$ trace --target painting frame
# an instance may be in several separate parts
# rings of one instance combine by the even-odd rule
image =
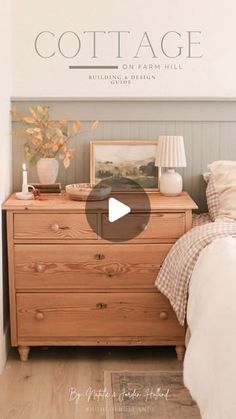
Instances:
[[[100,181],[104,180],[105,182],[106,176],[100,179],[96,178],[96,147],[102,147],[106,146],[111,147],[117,146],[118,148],[126,146],[131,147],[138,147],[142,146],[142,152],[144,147],[149,147],[153,146],[157,147],[158,143],[158,140],[91,140],[90,143],[90,184],[95,185]],[[140,185],[143,190],[149,192],[159,192],[158,184],[161,170],[159,167],[155,167],[155,176],[152,176],[152,182],[155,178],[155,185],[150,187],[146,187],[142,185]],[[130,189],[126,187],[125,189],[118,188],[117,190],[115,186],[111,189],[115,192],[137,192],[141,189]],[[140,184],[134,177],[133,180]],[[155,160],[155,153],[153,156],[153,160]],[[124,176],[128,178],[130,176]]]

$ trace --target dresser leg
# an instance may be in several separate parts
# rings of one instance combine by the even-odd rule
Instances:
[[[178,361],[182,362],[184,360],[185,350],[185,346],[183,345],[181,346],[176,346],[175,348],[177,356]]]
[[[24,362],[28,361],[28,359],[30,348],[29,346],[20,346],[19,345],[18,350],[20,356],[20,360]]]

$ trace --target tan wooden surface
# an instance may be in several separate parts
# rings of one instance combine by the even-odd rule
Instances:
[[[10,313],[10,325],[11,341],[12,345],[17,345],[17,328],[16,324],[17,320],[16,307],[16,294],[15,287],[14,254],[14,232],[13,215],[10,211],[7,214],[7,237],[8,259],[8,273],[9,291]]]
[[[35,336],[29,337],[19,337],[18,342],[18,348],[22,346],[24,347],[43,346],[80,346],[78,347],[87,346],[146,346],[175,346],[179,346],[183,347],[183,353],[185,350],[183,334],[160,337],[159,335],[148,337],[150,336],[104,336],[84,336],[57,337],[52,339],[51,337],[43,337],[45,338]],[[183,361],[183,358],[178,360]]]
[[[23,364],[19,362],[17,353],[15,349],[11,350],[4,372],[0,377],[0,416],[5,419],[106,419],[105,402],[92,400],[88,403],[85,393],[89,387],[98,390],[104,388],[104,371],[151,371],[157,370],[168,371],[177,371],[182,370],[182,365],[177,360],[173,348],[163,347],[104,347],[67,347],[59,348],[49,346],[48,350],[34,347],[31,351],[30,362]],[[76,400],[70,401],[69,392],[73,386],[82,395],[76,404]],[[157,410],[159,403],[157,401]]]
[[[143,293],[86,293],[74,294],[69,293],[61,294],[56,293],[26,294],[17,294],[18,332],[19,338],[32,336],[36,337],[53,339],[59,337],[100,337],[113,336],[128,337],[130,336],[155,337],[160,340],[165,340],[165,337],[170,337],[174,340],[178,337],[184,338],[184,328],[179,325],[167,299],[159,293]]]
[[[46,211],[44,210],[60,211],[85,212],[86,202],[73,201],[68,198],[67,194],[63,193],[62,195],[52,196],[44,194],[41,200],[24,201],[24,200],[17,200],[14,193],[4,204],[2,209],[11,210],[17,210],[22,211],[26,210],[35,211]],[[188,194],[184,192],[179,196],[171,197],[164,196],[157,192],[148,193],[151,211],[163,211],[167,212],[190,209],[195,209],[198,207]],[[118,193],[111,195],[113,196],[121,201],[125,200],[130,207],[134,210],[143,210],[143,200],[142,193],[130,193],[126,194],[122,193]],[[90,210],[96,210],[107,211],[108,205],[107,200],[95,201],[90,203]]]
[[[41,201],[20,201],[15,199],[14,195],[3,205],[7,212],[10,304],[11,322],[11,341],[13,346],[18,346],[20,356],[23,361],[27,361],[30,346],[41,345],[176,345],[179,360],[183,357],[184,334],[185,330],[180,326],[168,301],[155,288],[154,283],[161,264],[174,242],[191,227],[192,217],[192,209],[197,206],[185,192],[179,197],[165,197],[157,193],[149,193],[150,207],[150,219],[148,224],[136,238],[122,243],[107,241],[97,236],[88,224],[85,213],[85,202],[70,201],[65,194],[61,196],[43,196]],[[115,194],[116,198],[131,206],[132,212],[127,219],[124,228],[122,218],[112,232],[114,241],[120,228],[129,229],[129,224],[140,226],[144,209],[142,194]],[[107,201],[91,202],[90,210],[99,232],[111,230],[106,222]]]
[[[154,283],[159,269],[171,246],[170,244],[150,244],[149,246],[140,244],[113,244],[112,246],[106,245],[20,245],[15,245],[15,277],[17,290],[24,289],[34,290],[61,289],[67,290],[72,289],[106,289],[108,292],[114,288],[136,290],[150,288],[155,292]]]
[[[68,214],[66,217],[65,214],[50,214],[44,213],[39,215],[37,214],[31,214],[26,213],[22,214],[14,214],[14,239],[28,239],[32,238],[43,239],[69,240],[78,239],[97,239],[97,234],[95,233],[97,226],[97,214],[91,215],[90,216],[94,226],[95,230],[92,230],[88,222],[85,214]]]
[[[152,238],[156,239],[161,238],[179,238],[185,231],[185,222],[186,224],[185,216],[185,212],[180,213],[161,213],[151,214],[147,224],[143,224],[143,218],[142,214],[129,214],[125,217],[123,217],[117,221],[114,225],[109,222],[107,215],[103,215],[102,229],[103,233],[103,237],[106,239],[122,239],[126,234],[130,235],[133,232],[138,232],[138,239],[148,239]]]

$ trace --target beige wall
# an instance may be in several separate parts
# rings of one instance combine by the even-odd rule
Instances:
[[[35,6],[36,2],[27,0],[13,0],[13,34],[14,38],[13,53],[13,96],[18,97],[70,97],[111,98],[116,97],[167,98],[172,97],[181,98],[185,97],[196,98],[236,98],[235,68],[236,62],[235,55],[232,51],[236,42],[235,24],[236,6],[235,0],[202,1],[190,0],[175,1],[171,0],[121,0],[117,1],[99,0],[99,7],[94,8],[95,0],[70,0],[66,1],[50,0],[40,0],[40,7]],[[59,53],[57,44],[60,36],[67,30],[75,31],[81,39],[81,51],[71,60]],[[132,32],[121,37],[121,58],[117,58],[117,37],[106,33],[97,37],[96,59],[92,59],[93,47],[91,35],[82,33],[89,30],[112,31],[119,29]],[[91,81],[88,75],[111,76],[116,75],[137,77],[150,75],[155,76],[153,80],[139,80],[135,82],[129,79],[130,84],[112,84],[107,80]],[[68,65],[112,65],[120,66],[117,71],[68,70]],[[77,52],[78,43],[72,34],[63,38],[62,49],[67,56]],[[34,42],[37,34],[45,30],[53,32],[55,36],[45,35],[39,44],[41,53],[46,50],[46,55],[55,54],[49,59],[42,58],[34,51]],[[144,31],[148,32],[156,59],[149,48],[141,48],[138,54],[139,58],[134,58],[138,50]],[[177,55],[178,47],[183,47],[178,58],[170,59],[164,54],[161,45],[162,36],[168,31],[180,32],[180,37],[172,35],[162,43],[167,55]],[[201,31],[201,35],[196,33],[191,37],[193,42],[190,55],[187,31]],[[147,71],[149,65],[160,65],[160,71]],[[130,71],[122,69],[122,65],[134,66]],[[187,58],[191,55],[197,57],[202,55],[202,58]],[[147,45],[146,39],[141,45]]]
[[[10,8],[9,1],[2,1],[0,4],[0,43],[1,59],[0,96],[0,116],[1,138],[0,169],[0,203],[2,203],[10,193],[11,189],[11,174],[12,170],[11,161],[10,119],[9,111],[10,107],[10,83],[11,79],[10,52]],[[8,348],[8,331],[9,327],[8,312],[7,277],[6,272],[6,254],[5,241],[3,240],[4,245],[2,249],[2,239],[0,242],[0,374],[2,371],[6,360]],[[0,228],[4,235],[4,218],[1,213],[0,220]]]
[[[218,159],[236,159],[236,101],[93,101],[59,100],[57,101],[15,101],[14,105],[23,112],[27,111],[28,106],[33,106],[39,103],[50,105],[52,117],[56,119],[64,117],[74,120],[80,118],[85,121],[85,130],[89,125],[89,120],[100,119],[100,126],[98,130],[92,133],[86,132],[73,141],[72,145],[76,150],[75,157],[69,169],[65,171],[61,166],[59,177],[59,181],[65,184],[77,182],[89,181],[89,140],[94,139],[100,139],[111,140],[118,139],[139,140],[143,139],[148,140],[157,139],[160,134],[175,134],[184,135],[188,166],[182,171],[184,178],[184,187],[194,198],[202,211],[206,209],[205,198],[205,186],[200,174],[207,170],[207,164]],[[23,140],[15,139],[13,143],[13,165],[14,189],[18,191],[21,187],[21,171],[23,159]],[[35,168],[29,168],[31,182],[37,180]],[[13,122],[13,128],[18,129],[20,124]]]

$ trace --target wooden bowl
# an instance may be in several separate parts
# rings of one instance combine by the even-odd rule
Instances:
[[[75,200],[84,201],[88,200],[91,201],[102,200],[106,198],[111,192],[111,186],[103,184],[97,185],[93,185],[89,183],[79,183],[77,184],[73,184],[67,185],[65,189],[70,199]]]

